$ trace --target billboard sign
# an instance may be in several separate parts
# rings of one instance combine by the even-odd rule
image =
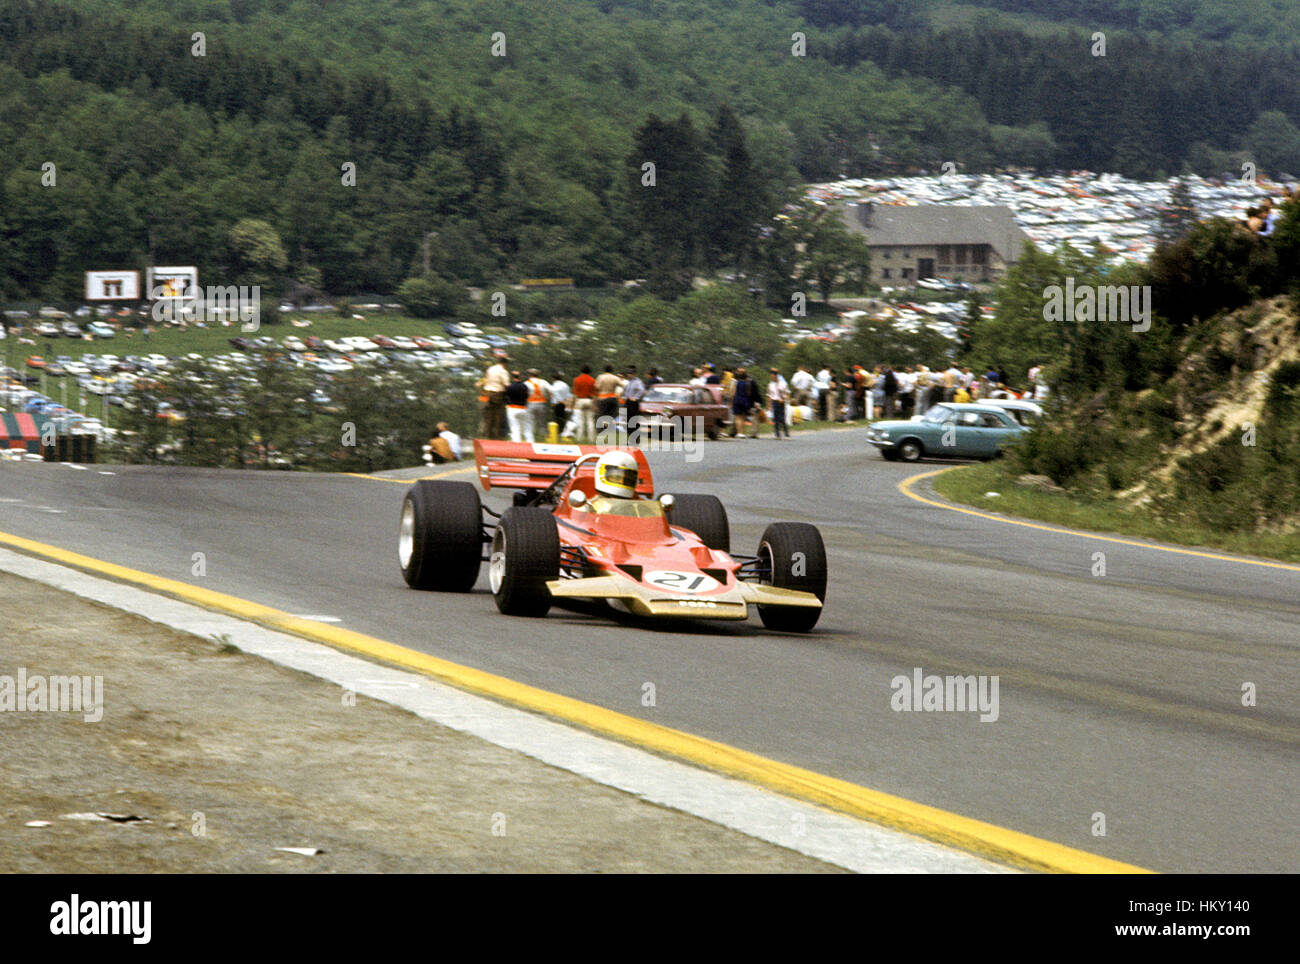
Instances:
[[[187,267],[152,267],[147,270],[147,287],[150,300],[191,301],[197,297],[197,269],[191,265]]]
[[[139,300],[139,271],[85,271],[85,298],[89,301]]]

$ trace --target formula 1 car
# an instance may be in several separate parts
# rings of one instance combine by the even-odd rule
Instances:
[[[808,632],[818,623],[826,593],[827,571],[825,548],[818,528],[807,523],[779,522],[768,525],[753,556],[731,554],[728,517],[722,503],[712,495],[665,494],[655,499],[650,465],[640,449],[561,444],[474,441],[478,477],[483,489],[514,488],[513,505],[500,514],[482,504],[476,487],[466,482],[421,479],[406,493],[399,533],[399,561],[404,579],[413,589],[466,592],[475,586],[482,562],[488,562],[489,583],[499,610],[506,615],[544,616],[556,600],[602,600],[633,614],[652,617],[742,620],[755,605],[763,625],[777,631]]]

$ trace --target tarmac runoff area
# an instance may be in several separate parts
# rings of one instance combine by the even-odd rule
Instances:
[[[813,873],[841,871],[908,873],[1005,871],[977,857],[774,794],[316,643],[16,553],[0,549],[0,593],[7,602],[0,632],[0,677],[102,676],[102,705],[94,712],[0,711],[0,872],[119,873],[164,872],[660,872]]]

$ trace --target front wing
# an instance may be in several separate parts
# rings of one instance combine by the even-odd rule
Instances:
[[[740,620],[749,617],[749,605],[810,607],[821,608],[823,603],[812,593],[747,582],[738,582],[732,590],[706,596],[675,595],[620,576],[604,575],[573,579],[548,580],[547,585],[553,598],[601,599],[620,604],[633,613],[642,616]]]

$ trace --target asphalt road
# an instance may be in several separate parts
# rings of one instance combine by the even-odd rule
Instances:
[[[729,508],[735,551],[752,552],[766,522],[783,519],[816,522],[827,541],[832,583],[818,630],[806,636],[767,633],[759,624],[649,623],[589,610],[554,610],[542,621],[499,616],[486,589],[486,566],[472,595],[431,595],[407,590],[397,569],[395,541],[403,484],[345,476],[176,469],[0,464],[0,530],[296,613],[335,617],[347,628],[920,802],[1155,870],[1193,872],[1297,872],[1300,866],[1300,570],[1207,558],[1012,525],[927,505],[901,494],[897,483],[925,468],[883,462],[854,430],[805,435],[788,442],[739,440],[714,443],[692,464],[679,453],[651,453],[658,491],[717,493]],[[977,712],[895,712],[891,679],[922,672],[998,677],[997,721],[981,722]],[[641,705],[646,682],[655,684],[655,706]],[[1241,705],[1246,683],[1253,684],[1258,705]],[[493,492],[484,501],[500,510],[509,494]]]

